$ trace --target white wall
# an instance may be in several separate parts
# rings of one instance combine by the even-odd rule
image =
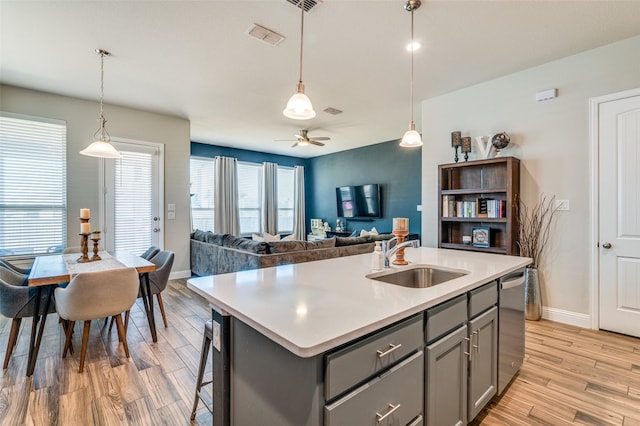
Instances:
[[[68,242],[70,246],[79,244],[77,232],[78,228],[78,218],[73,212],[78,212],[81,207],[91,208],[93,223],[99,223],[98,172],[98,159],[80,155],[79,151],[87,146],[98,127],[99,103],[3,85],[0,88],[0,111],[64,120],[67,124],[67,152]],[[176,256],[172,270],[174,274],[186,271],[190,275],[189,244],[189,167],[190,145],[190,123],[187,119],[105,104],[104,115],[108,121],[106,127],[112,137],[130,139],[165,144],[165,182],[164,195],[166,219],[166,203],[176,203],[176,220],[165,221],[164,248],[175,252]]]
[[[460,130],[466,136],[479,136],[504,131],[511,135],[511,144],[502,154],[521,158],[521,190],[524,201],[532,205],[540,193],[570,200],[570,211],[558,213],[549,248],[541,270],[542,296],[548,317],[557,314],[559,318],[589,326],[591,284],[590,267],[590,233],[591,159],[589,128],[589,98],[640,87],[640,36],[632,38],[477,85],[422,102],[422,130],[425,143],[422,152],[423,245],[437,246],[437,164],[453,162],[453,149],[450,145],[450,132]],[[558,98],[536,103],[535,92],[550,88],[558,88]],[[471,159],[476,159],[477,147],[474,143]],[[474,66],[464,63],[460,66]]]

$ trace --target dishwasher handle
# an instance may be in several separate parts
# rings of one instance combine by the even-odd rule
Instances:
[[[521,276],[512,277],[506,280],[502,281],[501,280],[501,284],[500,289],[503,290],[511,289],[512,288],[517,287],[524,284],[525,283],[525,279],[524,275],[519,275]]]

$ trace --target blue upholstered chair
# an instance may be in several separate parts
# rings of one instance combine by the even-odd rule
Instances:
[[[37,288],[33,287],[29,287],[25,284],[10,284],[0,277],[0,314],[12,320],[11,328],[6,350],[3,369],[7,368],[11,355],[17,341],[18,336],[22,319],[26,317],[33,317],[35,313],[35,304],[37,292]],[[42,292],[40,304],[40,312],[43,313],[45,308],[47,292]],[[55,313],[55,304],[51,302],[48,313]]]
[[[147,260],[149,260],[155,256],[160,250],[160,248],[152,245],[143,253],[139,256]]]

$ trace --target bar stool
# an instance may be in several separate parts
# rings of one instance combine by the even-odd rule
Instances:
[[[201,355],[197,379],[194,403],[190,419],[193,421],[195,418],[198,401],[201,400],[210,413],[213,413],[212,408],[208,406],[199,393],[203,387],[212,383],[212,381],[203,382],[204,374],[209,352],[213,338],[213,329],[212,320],[210,320],[205,323],[204,337],[201,351]]]

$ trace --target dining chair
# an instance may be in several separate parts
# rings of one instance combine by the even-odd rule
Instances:
[[[80,253],[81,251],[81,247],[79,246],[71,246],[63,249],[62,253],[65,254],[76,253]]]
[[[19,267],[12,263],[4,259],[0,259],[0,267],[5,267],[12,270],[17,273],[27,275],[29,274],[31,269],[27,267],[27,269]]]
[[[26,286],[28,283],[28,276],[29,275],[17,272],[10,268],[0,264],[0,279],[4,280],[6,283],[17,286]]]
[[[11,355],[17,341],[18,336],[22,319],[35,316],[35,303],[37,295],[37,288],[28,286],[21,284],[11,284],[0,277],[0,314],[8,318],[12,319],[11,327],[4,359],[3,369],[7,369]],[[47,292],[42,292],[40,303],[40,313],[44,313],[47,297]],[[56,313],[55,306],[53,302],[46,313]]]
[[[138,274],[136,268],[123,268],[114,270],[82,273],[75,276],[65,288],[55,288],[56,308],[60,317],[68,322],[65,328],[66,339],[62,356],[65,358],[70,347],[73,327],[76,321],[84,321],[84,326],[81,350],[79,372],[83,372],[88,342],[91,320],[111,317],[115,319],[120,340],[122,342],[126,357],[130,357],[123,324],[121,314],[130,310],[137,297],[139,286]]]
[[[143,253],[139,256],[147,260],[149,260],[157,254],[160,250],[160,248],[154,245],[152,245]]]
[[[163,320],[164,327],[167,329],[168,325],[161,294],[166,288],[171,270],[174,260],[174,252],[168,251],[160,251],[148,261],[150,261],[156,265],[156,270],[149,273],[149,277],[151,294],[156,296]],[[143,296],[142,292],[139,292],[138,297],[142,297]],[[153,309],[152,305],[149,309]]]

